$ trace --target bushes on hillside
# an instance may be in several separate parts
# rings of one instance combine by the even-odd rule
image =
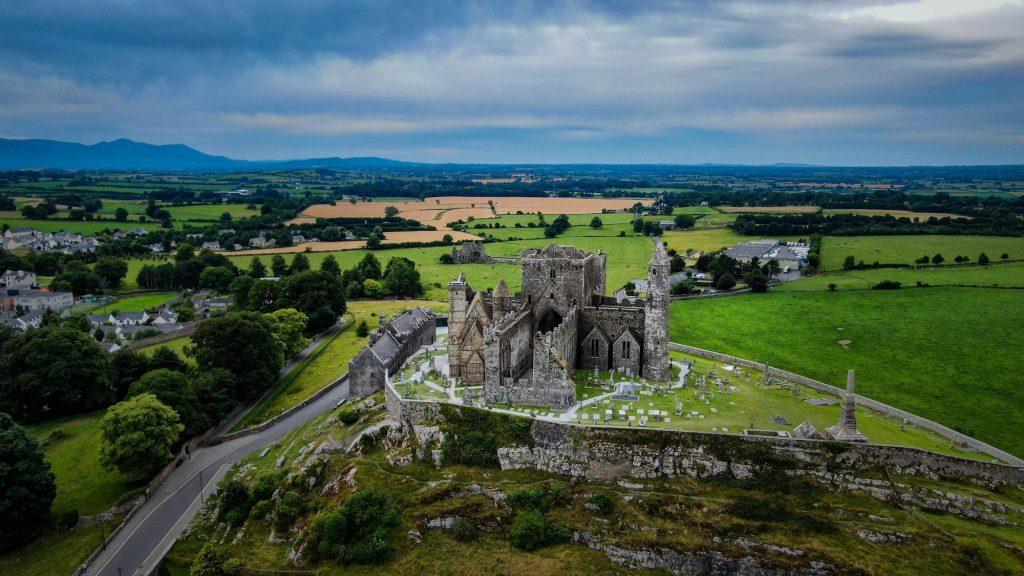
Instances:
[[[541,511],[530,508],[519,513],[514,520],[510,529],[509,534],[512,545],[518,549],[526,551],[532,551],[542,547],[564,542],[570,539],[571,534],[566,526],[562,523],[549,521]]]
[[[175,412],[148,392],[115,405],[108,410],[101,422],[103,444],[101,448],[101,463],[105,468],[118,470],[126,479],[140,481],[150,477],[172,459],[171,449],[184,428]]]
[[[891,280],[884,280],[872,286],[872,289],[877,290],[892,290],[899,289],[903,286],[900,282]]]
[[[26,430],[5,413],[0,413],[0,552],[11,550],[35,536],[48,520],[51,505],[56,495],[55,478],[39,444],[27,434]]]
[[[377,564],[388,560],[394,555],[394,540],[395,532],[400,523],[400,515],[391,497],[385,492],[375,489],[367,489],[350,496],[338,511],[322,514],[314,521],[310,535],[312,551],[321,558],[331,558],[343,564]]]

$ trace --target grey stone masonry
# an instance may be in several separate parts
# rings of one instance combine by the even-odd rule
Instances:
[[[860,432],[857,428],[856,416],[855,412],[856,406],[856,399],[854,390],[855,384],[855,374],[854,370],[849,370],[848,373],[846,393],[844,396],[844,404],[840,418],[836,425],[827,429],[828,434],[835,440],[850,442],[857,442],[862,443],[867,442],[866,436]]]
[[[668,328],[670,293],[669,275],[670,269],[670,260],[660,239],[655,237],[655,250],[650,262],[648,273],[648,296],[646,301],[645,320],[643,376],[651,380],[662,381],[667,380],[670,372],[668,345]]]

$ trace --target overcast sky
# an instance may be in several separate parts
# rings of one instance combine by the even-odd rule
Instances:
[[[154,143],[184,143],[207,152],[248,159],[373,155],[428,162],[803,163],[857,165],[1024,163],[1024,0],[813,1],[545,2],[399,2],[231,1],[88,1],[6,0],[0,18],[0,137],[61,139],[89,143],[123,137]]]

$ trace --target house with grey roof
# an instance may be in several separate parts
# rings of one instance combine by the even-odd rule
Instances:
[[[34,272],[19,270],[6,270],[0,278],[0,289],[27,289],[31,288],[37,284],[37,278]]]
[[[420,347],[434,343],[435,339],[436,315],[432,310],[421,308],[410,308],[389,322],[382,314],[380,327],[370,335],[370,342],[349,363],[350,392],[353,397],[362,397],[384,388],[385,372],[392,374],[398,371],[408,358],[412,356]]]
[[[57,311],[61,311],[74,305],[74,298],[72,292],[62,292],[43,290],[30,289],[28,290],[8,290],[13,306],[16,308],[20,306],[29,311],[36,310],[51,309]]]
[[[41,326],[45,309],[37,309],[26,313],[21,316],[9,320],[3,323],[17,330],[22,331],[28,330],[30,328],[37,328]]]

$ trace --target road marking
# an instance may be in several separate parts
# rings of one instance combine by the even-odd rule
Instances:
[[[157,563],[174,544],[184,527],[182,524],[183,521],[187,524],[190,520],[188,513],[197,505],[201,508],[201,502],[202,494],[207,491],[210,486],[215,483],[228,464],[226,461],[214,473],[205,486],[201,487],[200,494],[195,497],[190,504],[186,507],[185,512],[174,524],[168,534],[163,538],[146,558],[142,562],[140,567],[136,569],[135,576],[144,576],[152,571],[146,569],[149,562],[153,555],[159,553]],[[200,512],[197,508],[196,513]],[[170,542],[166,541],[170,538]]]
[[[169,500],[189,484],[193,478],[197,477],[207,468],[215,464],[220,459],[228,455],[232,452],[256,440],[259,435],[248,438],[236,446],[216,456],[211,463],[203,467],[183,481],[179,487],[168,494],[138,521],[137,525],[129,532],[123,536],[119,545],[111,549],[111,552],[107,560],[97,567],[90,567],[97,574],[103,571],[118,554],[125,545],[146,522],[151,515],[162,507]],[[120,533],[117,537],[121,537]]]

